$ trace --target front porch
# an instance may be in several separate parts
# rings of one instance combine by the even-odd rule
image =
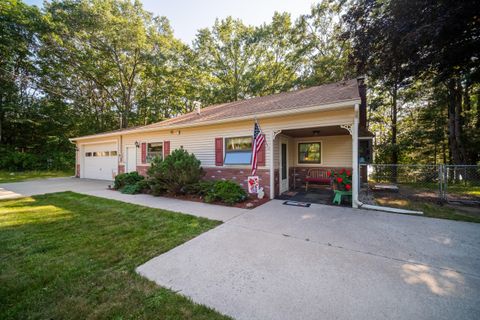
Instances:
[[[273,140],[274,194],[276,199],[331,205],[334,197],[333,185],[326,175],[329,171],[352,170],[352,139],[349,126],[339,125],[282,130],[277,133]],[[312,169],[325,175],[321,183],[309,183],[309,189],[306,188],[306,179]],[[352,206],[351,197],[343,197],[341,205]]]

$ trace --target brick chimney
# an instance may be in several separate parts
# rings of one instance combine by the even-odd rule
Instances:
[[[367,121],[367,104],[366,91],[365,76],[358,76],[357,79],[359,94],[361,101],[359,112],[359,118],[360,116],[359,123],[359,127],[365,129],[366,129]]]

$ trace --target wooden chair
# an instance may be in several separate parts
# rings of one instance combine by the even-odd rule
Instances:
[[[305,190],[308,191],[309,185],[311,183],[321,184],[326,185],[330,185],[331,181],[331,177],[328,177],[328,172],[326,169],[318,168],[313,168],[308,170],[307,175],[305,179]]]

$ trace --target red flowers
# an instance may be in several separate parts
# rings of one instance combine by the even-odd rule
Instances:
[[[337,171],[333,169],[333,170],[327,172],[328,177],[333,177],[333,184],[335,189],[350,191],[352,187],[352,170],[350,169],[342,168]]]

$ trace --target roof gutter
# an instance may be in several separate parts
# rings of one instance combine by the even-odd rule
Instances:
[[[334,103],[301,108],[294,108],[286,110],[273,112],[269,112],[258,114],[254,114],[246,116],[226,118],[221,120],[214,120],[188,124],[184,124],[165,126],[153,126],[153,125],[130,130],[100,134],[78,137],[69,139],[71,142],[95,138],[99,138],[122,135],[135,133],[139,133],[157,131],[187,128],[206,126],[214,124],[220,124],[254,119],[255,118],[260,119],[265,118],[276,117],[295,114],[301,114],[319,111],[327,111],[349,107],[354,107],[354,105],[360,103],[360,99],[353,99]]]

